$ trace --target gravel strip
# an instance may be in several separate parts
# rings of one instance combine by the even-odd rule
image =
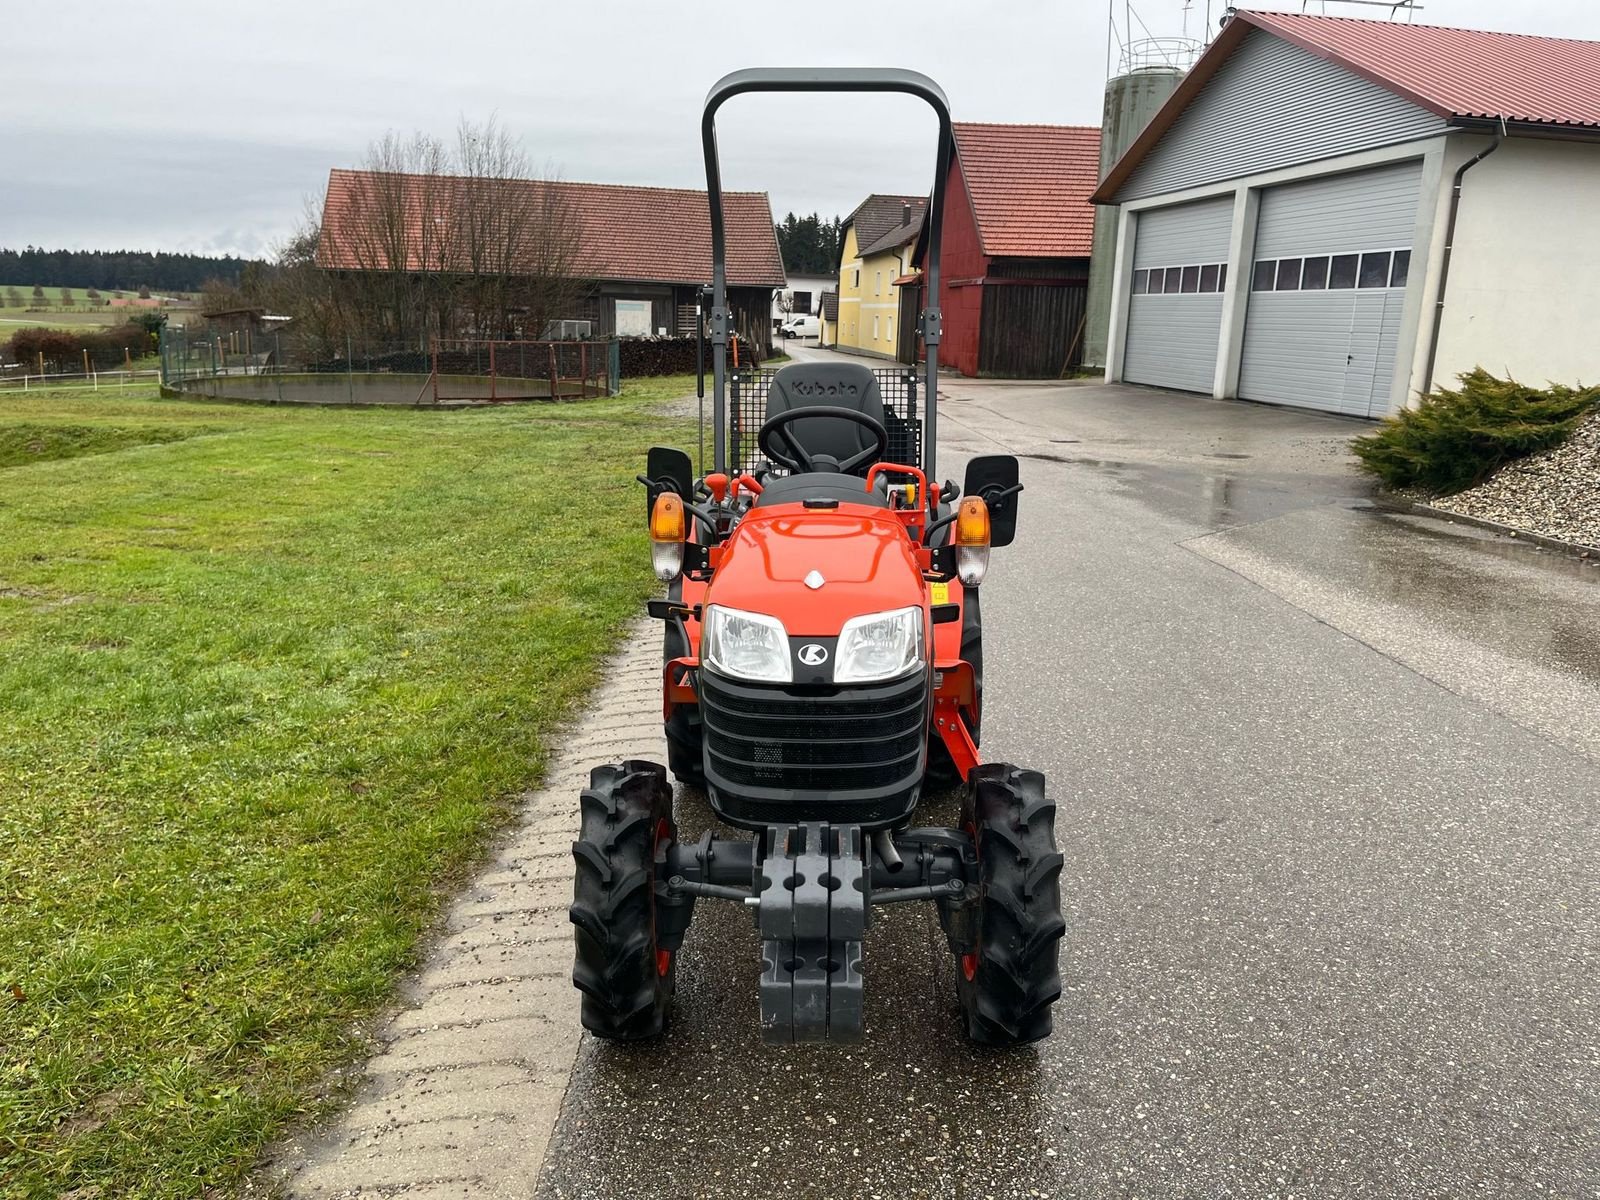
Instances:
[[[1507,465],[1482,484],[1458,494],[1428,501],[1436,509],[1492,521],[1543,536],[1600,548],[1600,412],[1587,417],[1567,442],[1553,449]]]

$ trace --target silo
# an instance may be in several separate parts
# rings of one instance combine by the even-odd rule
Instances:
[[[1185,72],[1179,66],[1165,64],[1136,66],[1111,79],[1106,85],[1100,156],[1100,176],[1102,180],[1177,87]],[[1086,368],[1104,368],[1106,361],[1113,273],[1116,254],[1118,208],[1100,205],[1096,210],[1085,332],[1083,363]]]

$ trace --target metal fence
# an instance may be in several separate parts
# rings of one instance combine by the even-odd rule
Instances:
[[[766,419],[767,396],[777,370],[771,369],[740,369],[729,373],[729,405],[728,460],[731,471],[750,471],[764,457],[757,444],[757,436]],[[922,437],[918,395],[921,382],[915,369],[907,367],[874,369],[883,401],[888,442],[883,455],[884,460],[910,466],[921,466]]]
[[[397,406],[463,406],[534,400],[573,400],[615,394],[620,390],[619,356],[616,341],[565,342],[431,339],[425,343],[375,343],[349,338],[342,345],[310,344],[285,330],[265,331],[251,329],[193,331],[164,328],[159,349],[163,386],[187,394],[212,398],[279,403]]]

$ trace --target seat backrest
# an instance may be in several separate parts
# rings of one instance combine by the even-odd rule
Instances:
[[[853,409],[883,423],[886,415],[878,382],[872,370],[863,364],[838,362],[796,362],[778,369],[768,392],[766,419],[792,409],[823,406]],[[865,428],[839,418],[810,418],[796,421],[791,428],[795,437],[811,455],[828,455],[841,462],[872,445],[872,436]]]

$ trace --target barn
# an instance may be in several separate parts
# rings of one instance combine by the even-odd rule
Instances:
[[[954,124],[955,153],[950,168],[943,221],[940,302],[942,317],[941,362],[966,376],[1057,377],[1081,361],[1085,306],[1093,232],[1093,211],[1087,202],[1099,179],[1100,129],[1092,127],[974,123]]]
[[[1600,43],[1313,15],[1239,12],[1101,184],[1094,201],[1121,206],[1106,379],[1375,418],[1391,412],[1476,365],[1535,384],[1600,380],[1600,346],[1592,318],[1600,299]]]
[[[699,288],[711,280],[711,246],[708,199],[704,190],[530,180],[489,180],[444,176],[383,176],[377,172],[335,169],[330,173],[318,253],[319,265],[343,274],[388,269],[390,237],[374,237],[365,226],[386,220],[392,208],[407,232],[408,267],[422,260],[421,213],[441,212],[440,222],[474,204],[466,189],[487,188],[491,196],[478,205],[515,204],[537,211],[558,205],[570,225],[573,244],[565,254],[571,276],[583,285],[562,319],[588,321],[595,336],[693,335]],[[787,285],[766,193],[729,192],[723,194],[727,226],[729,300],[738,334],[767,353],[771,349],[773,291]],[[534,199],[503,199],[509,189],[532,191]]]

